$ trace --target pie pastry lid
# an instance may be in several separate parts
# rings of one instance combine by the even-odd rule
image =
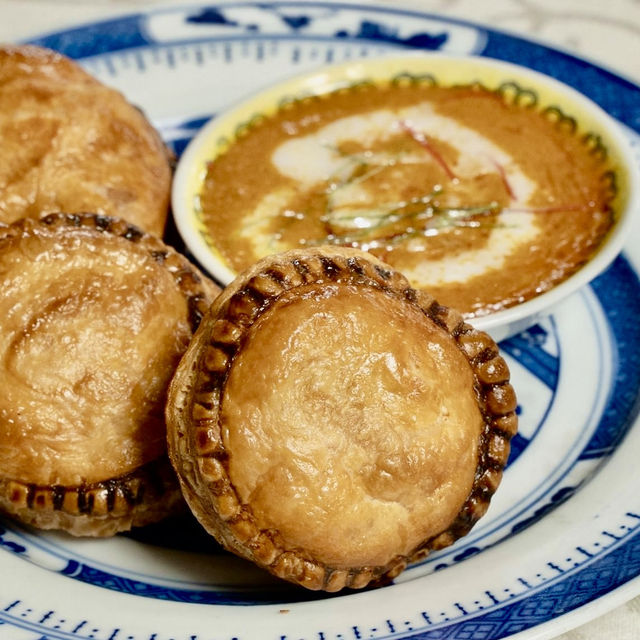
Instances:
[[[28,215],[34,217],[53,212],[79,213],[89,211],[123,218],[149,232],[162,236],[168,216],[174,157],[145,115],[119,92],[102,84],[69,58],[48,49],[30,45],[2,45],[0,49],[0,129],[2,133],[2,147],[0,151],[0,220],[9,223]]]
[[[509,451],[509,442],[517,427],[515,394],[509,382],[509,371],[492,338],[468,325],[459,313],[441,306],[428,294],[413,290],[404,277],[370,255],[356,250],[323,247],[284,253],[263,259],[229,285],[213,304],[182,359],[171,384],[167,403],[168,449],[189,506],[205,528],[227,548],[281,577],[311,589],[335,590],[378,584],[395,576],[409,564],[465,535],[485,512],[500,481]]]
[[[63,529],[75,535],[105,536],[159,519],[184,508],[177,480],[167,457],[164,406],[169,381],[180,358],[219,288],[180,254],[155,237],[122,220],[93,214],[57,214],[37,219],[28,218],[0,228],[0,312],[4,318],[0,331],[0,382],[5,390],[0,401],[0,510],[37,527]]]

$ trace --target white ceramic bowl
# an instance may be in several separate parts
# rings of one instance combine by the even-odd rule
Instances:
[[[640,169],[628,139],[617,122],[590,100],[570,87],[544,75],[519,66],[486,58],[426,53],[366,59],[324,68],[289,80],[261,91],[214,118],[192,140],[179,161],[174,180],[172,205],[177,227],[190,252],[213,277],[224,286],[237,275],[223,259],[201,216],[199,201],[208,162],[224,151],[234,139],[236,132],[246,126],[258,115],[270,115],[276,112],[284,101],[325,93],[363,81],[385,81],[404,72],[416,76],[430,73],[442,86],[479,82],[491,90],[511,81],[537,94],[537,107],[558,106],[578,122],[579,130],[599,136],[607,150],[609,160],[615,171],[618,188],[615,224],[596,253],[582,268],[553,288],[521,304],[469,320],[475,327],[488,332],[497,340],[502,340],[528,328],[550,312],[556,304],[589,282],[604,270],[622,250],[630,221],[640,208]]]

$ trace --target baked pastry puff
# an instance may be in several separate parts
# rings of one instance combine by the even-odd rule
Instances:
[[[51,50],[27,45],[0,45],[0,221],[9,223],[26,216],[39,216],[50,212],[63,211],[70,213],[89,211],[119,217],[161,237],[168,216],[173,158],[153,127],[139,110],[127,102],[123,95],[99,82],[73,61]]]
[[[105,536],[158,520],[185,507],[176,477],[167,458],[164,408],[169,381],[202,316],[219,290],[182,256],[156,238],[119,219],[89,214],[50,214],[39,220],[27,219],[0,227],[0,442],[0,511],[39,528],[65,530],[74,535]]]
[[[508,456],[510,439],[517,430],[516,399],[506,364],[492,338],[466,324],[459,313],[439,305],[431,296],[411,288],[406,278],[372,256],[354,249],[319,247],[267,257],[236,278],[213,303],[179,365],[170,386],[166,409],[170,458],[178,474],[186,500],[200,523],[228,549],[286,580],[314,590],[334,591],[380,584],[398,575],[407,565],[465,535],[484,513],[499,483]]]

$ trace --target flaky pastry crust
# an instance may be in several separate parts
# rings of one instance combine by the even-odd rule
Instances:
[[[122,94],[100,83],[73,61],[48,49],[27,45],[6,45],[0,48],[0,221],[9,223],[26,216],[36,216],[59,211],[71,213],[89,211],[122,218],[146,231],[162,236],[168,214],[173,158],[156,131],[139,109],[128,103]]]
[[[167,455],[164,409],[167,387],[177,363],[219,288],[181,255],[155,237],[122,220],[94,214],[57,214],[0,226],[0,310],[0,386],[4,389],[0,401],[0,510],[36,527],[65,530],[75,535],[106,536],[163,518],[185,507]]]
[[[190,508],[206,529],[230,550],[280,577],[310,589],[332,591],[381,583],[398,575],[407,565],[465,535],[485,512],[501,478],[511,438],[517,430],[516,401],[507,366],[492,338],[468,325],[459,313],[438,304],[430,295],[412,289],[404,277],[373,257],[354,249],[322,248],[293,251],[263,259],[229,285],[215,301],[183,357],[171,383],[166,407],[169,453]]]

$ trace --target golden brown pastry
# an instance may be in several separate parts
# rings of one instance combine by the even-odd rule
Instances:
[[[87,211],[120,217],[156,235],[162,235],[167,217],[172,173],[170,156],[158,134],[140,111],[126,101],[120,93],[103,85],[68,58],[49,50],[32,46],[0,46],[0,221],[11,222],[25,216],[39,216],[50,212],[63,211],[71,213]]]
[[[89,214],[50,214],[39,220],[27,219],[0,228],[0,448],[0,509],[35,527],[64,529],[75,535],[107,536],[134,526],[156,521],[183,505],[178,484],[166,454],[166,430],[163,413],[168,383],[202,316],[219,290],[182,256],[156,238],[119,219]]]
[[[437,304],[431,296],[411,288],[405,278],[372,256],[352,249],[321,248],[293,251],[263,259],[229,285],[214,302],[181,361],[171,383],[167,403],[169,453],[187,501],[197,518],[225,547],[283,578],[311,589],[338,590],[346,586],[356,588],[397,576],[406,565],[466,534],[485,511],[499,483],[517,425],[516,401],[506,364],[492,339],[465,323],[460,314]]]

